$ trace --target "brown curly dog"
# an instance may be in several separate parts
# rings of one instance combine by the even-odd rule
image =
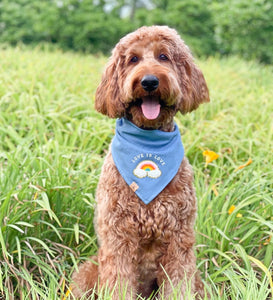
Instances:
[[[116,128],[126,143],[113,142],[105,159],[97,189],[96,197],[97,203],[95,223],[99,245],[98,256],[82,264],[72,277],[73,284],[72,291],[77,298],[85,294],[90,295],[96,287],[96,292],[107,286],[113,292],[112,299],[135,299],[148,297],[157,290],[156,299],[170,299],[174,288],[179,288],[179,299],[184,299],[187,288],[191,288],[192,297],[204,297],[203,285],[196,269],[196,260],[193,247],[195,242],[194,224],[197,208],[192,169],[187,159],[182,155],[180,134],[177,140],[177,148],[163,159],[157,157],[157,161],[152,161],[153,155],[143,150],[131,160],[131,164],[136,163],[141,170],[133,172],[137,180],[130,185],[121,173],[114,158],[113,148],[116,156],[125,157],[135,145],[128,138],[122,136],[124,124],[134,131],[144,135],[148,144],[161,154],[161,148],[153,147],[154,135],[168,138],[169,135],[176,135],[177,127],[173,119],[178,110],[183,114],[195,109],[203,102],[209,102],[209,92],[202,73],[195,64],[189,49],[181,39],[176,31],[165,26],[143,27],[123,37],[114,49],[96,93],[95,107],[97,111],[112,118],[119,118],[121,130]],[[172,163],[178,165],[173,178],[151,199],[144,201],[136,192],[142,188],[138,184],[145,176],[147,184],[145,193],[152,195],[157,188],[157,184],[153,185],[157,177],[161,176],[162,170],[165,165],[165,160],[172,159]],[[132,172],[125,168],[124,172],[132,176]],[[146,165],[137,164],[144,158]],[[157,169],[153,174],[148,172]],[[146,148],[144,140],[142,147]],[[173,168],[169,168],[170,174]]]

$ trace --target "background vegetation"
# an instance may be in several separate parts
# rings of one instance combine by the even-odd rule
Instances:
[[[253,1],[245,0],[146,0],[38,0],[0,0],[0,42],[14,45],[20,42],[28,44],[35,44],[43,42],[49,42],[65,49],[79,50],[92,53],[102,52],[108,53],[121,36],[142,25],[163,24],[176,28],[195,53],[201,56],[211,56],[218,52],[222,55],[235,54],[248,59],[256,59],[267,64],[273,62],[273,0],[257,0]]]

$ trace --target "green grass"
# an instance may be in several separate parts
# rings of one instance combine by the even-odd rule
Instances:
[[[8,48],[0,50],[1,63],[0,68],[0,265],[0,299],[62,299],[69,285],[69,279],[78,262],[97,252],[97,245],[93,227],[94,195],[104,156],[114,132],[114,121],[100,115],[93,110],[94,95],[106,58],[80,55],[55,51],[49,52],[39,49]],[[212,103],[201,106],[195,113],[184,116],[179,115],[176,120],[181,130],[184,145],[195,172],[195,183],[199,208],[196,226],[197,235],[196,250],[198,258],[198,265],[212,299],[270,299],[273,290],[272,273],[273,239],[269,240],[273,231],[273,134],[272,67],[265,67],[235,58],[220,59],[212,58],[199,62],[210,87]],[[221,156],[206,167],[202,152],[207,149],[215,151]],[[99,299],[111,299],[109,292],[103,291]],[[250,157],[253,163],[237,171]],[[228,211],[233,204],[236,208],[230,215]],[[175,290],[173,299],[178,299],[179,291]]]

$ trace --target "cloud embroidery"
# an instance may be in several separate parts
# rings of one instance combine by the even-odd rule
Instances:
[[[161,172],[157,165],[152,161],[150,160],[145,160],[141,162],[140,162],[134,170],[133,173],[136,177],[141,178],[149,177],[155,179],[161,176]]]

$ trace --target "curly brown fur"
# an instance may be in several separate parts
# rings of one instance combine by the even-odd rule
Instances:
[[[203,296],[203,285],[196,269],[196,260],[193,247],[195,241],[194,232],[194,225],[196,214],[196,199],[193,184],[193,172],[188,160],[184,158],[175,177],[157,197],[147,205],[143,203],[129,187],[119,173],[113,161],[111,150],[105,159],[96,193],[97,204],[95,224],[99,243],[98,266],[89,262],[84,263],[73,275],[73,294],[78,297],[99,283],[98,289],[107,286],[112,290],[118,282],[122,287],[127,286],[126,299],[136,299],[139,294],[147,298],[153,291],[164,283],[164,287],[157,296],[166,299],[172,294],[172,286],[181,285],[181,300],[185,292],[186,284],[182,282],[187,279],[191,285],[191,293]],[[112,118],[125,117],[139,127],[146,129],[157,129],[165,131],[173,131],[173,118],[178,111],[186,113],[195,109],[203,102],[209,101],[208,89],[202,73],[195,64],[189,49],[180,38],[176,31],[165,26],[143,27],[121,39],[114,49],[96,93],[96,99],[95,106],[98,111]],[[147,97],[160,104],[160,114],[154,119],[148,119],[144,116],[141,105]],[[159,86],[152,91],[146,91],[140,83],[145,75],[155,75],[159,80]],[[113,299],[119,299],[118,289],[114,289]]]

